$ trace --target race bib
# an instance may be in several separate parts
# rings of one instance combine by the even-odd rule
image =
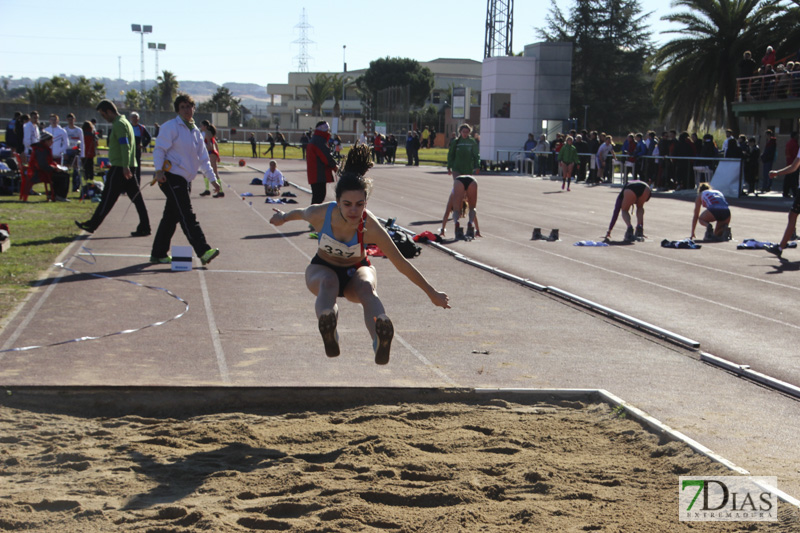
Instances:
[[[328,235],[323,233],[319,241],[319,249],[332,256],[345,258],[360,257],[361,253],[361,244],[357,243],[351,246],[347,246]]]

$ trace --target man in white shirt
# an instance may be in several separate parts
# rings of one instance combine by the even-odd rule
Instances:
[[[64,163],[65,166],[73,168],[73,183],[72,188],[73,192],[79,190],[81,185],[80,176],[81,161],[85,156],[84,136],[82,129],[75,125],[75,117],[73,113],[67,114],[68,126],[64,128],[67,134],[68,142],[68,146]]]
[[[68,147],[68,137],[66,132],[59,124],[59,116],[55,114],[51,114],[49,118],[50,122],[50,126],[46,127],[45,131],[49,132],[53,137],[52,152],[53,157],[57,162],[61,163]]]
[[[285,183],[284,178],[280,170],[278,170],[276,161],[272,160],[269,163],[269,170],[267,170],[263,176],[262,181],[267,197],[280,195],[280,189]],[[265,202],[269,203],[269,197]]]
[[[191,205],[189,185],[200,169],[208,179],[218,194],[220,189],[214,170],[211,166],[203,135],[194,122],[195,101],[188,95],[182,94],[177,97],[174,103],[174,108],[178,115],[161,126],[153,152],[155,178],[166,198],[163,215],[154,239],[150,259],[150,263],[171,263],[171,258],[168,254],[172,237],[178,224],[204,266],[220,254],[220,250],[209,246]]]
[[[38,111],[32,111],[30,114],[30,121],[24,124],[23,137],[24,151],[26,156],[29,156],[31,152],[31,146],[39,141],[40,134],[38,122],[39,122],[39,116]]]

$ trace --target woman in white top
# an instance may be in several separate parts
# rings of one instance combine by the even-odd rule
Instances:
[[[277,164],[275,160],[271,160],[269,163],[269,169],[263,174],[262,182],[265,188],[265,192],[268,197],[280,195],[280,189],[284,184],[284,178],[280,170],[277,169]]]

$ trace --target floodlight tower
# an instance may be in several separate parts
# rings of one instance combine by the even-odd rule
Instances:
[[[308,30],[312,28],[312,27],[307,20],[305,7],[303,8],[300,22],[294,27],[300,30],[300,36],[297,40],[293,41],[293,44],[300,44],[300,55],[295,57],[298,61],[298,72],[308,72],[308,62],[311,57],[308,52],[308,45],[315,43],[308,36]]]
[[[145,90],[144,84],[145,76],[144,44],[144,34],[148,33],[152,33],[152,25],[148,25],[132,24],[131,28],[134,33],[139,33],[141,37],[141,93],[144,94]]]
[[[485,37],[484,58],[503,56],[512,56],[513,18],[513,0],[487,0],[486,28]]]
[[[147,47],[155,52],[155,79],[157,79],[159,75],[158,58],[158,52],[166,50],[166,45],[163,43],[155,43],[149,42]]]

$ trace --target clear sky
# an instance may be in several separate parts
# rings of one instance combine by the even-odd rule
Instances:
[[[309,24],[308,71],[342,72],[343,51],[349,70],[367,68],[370,61],[382,57],[409,57],[423,62],[442,57],[482,60],[487,0],[463,0],[456,2],[431,2],[415,0],[388,3],[309,0],[294,1],[258,0],[213,1],[137,0],[130,1],[86,0],[76,2],[44,0],[33,3],[17,0],[0,0],[4,23],[0,29],[0,76],[39,78],[62,74],[139,81],[141,70],[141,36],[131,31],[131,24],[153,25],[153,33],[145,35],[145,78],[155,78],[155,52],[146,48],[149,42],[166,44],[166,50],[158,54],[158,70],[171,70],[179,80],[254,83],[286,83],[288,72],[298,70],[300,29],[303,7]],[[542,0],[519,0],[515,1],[513,47],[516,53],[527,44],[539,41],[535,30],[543,26],[551,2]],[[659,32],[669,27],[658,19],[672,10],[666,0],[640,0],[644,13],[653,11],[650,20],[654,43],[670,40]],[[572,0],[556,0],[563,10],[574,4]]]

